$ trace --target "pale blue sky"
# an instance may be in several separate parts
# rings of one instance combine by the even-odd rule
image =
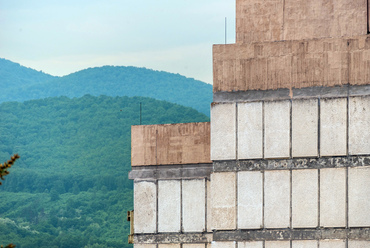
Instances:
[[[0,58],[5,58],[29,67],[57,76],[65,75],[85,68],[106,65],[138,66],[180,74],[210,83],[212,83],[212,44],[224,43],[224,23],[227,16],[228,43],[235,43],[235,0],[0,0]]]

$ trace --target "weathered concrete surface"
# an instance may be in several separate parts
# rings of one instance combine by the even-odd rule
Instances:
[[[317,98],[312,100],[293,100],[292,103],[292,157],[314,157],[318,156],[318,102]]]
[[[348,229],[344,228],[297,228],[293,229],[287,228],[281,228],[277,229],[263,229],[253,230],[241,229],[229,231],[215,231],[213,237],[213,241],[248,241],[289,240],[328,240],[326,239],[335,240],[346,240],[344,239],[369,241],[370,237],[370,228],[352,228]]]
[[[180,248],[181,247],[180,244],[160,244],[159,243],[158,248]]]
[[[159,180],[158,183],[158,232],[180,232],[181,228],[181,201],[180,180]]]
[[[348,243],[348,248],[369,248],[370,246],[370,241],[361,241],[349,240]]]
[[[276,42],[240,43],[236,44],[218,45],[213,45],[213,92],[226,92],[256,90],[297,89],[311,87],[327,87],[345,85],[365,85],[370,83],[370,57],[367,55],[370,48],[370,40],[367,35],[348,38],[332,38],[305,40],[296,40]]]
[[[319,244],[320,246],[320,248],[345,248],[346,246],[346,241],[344,240],[320,240]]]
[[[212,229],[225,230],[236,229],[236,173],[230,172],[226,172],[224,173],[213,173],[211,176],[211,209]]]
[[[370,156],[346,156],[344,157],[334,157],[312,158],[305,158],[283,159],[271,159],[267,160],[263,159],[250,160],[230,161],[217,161],[213,163],[213,168],[215,172],[243,171],[275,170],[298,169],[330,168],[358,167],[370,166]]]
[[[347,154],[347,98],[335,98],[333,99],[322,99],[320,102],[320,156],[338,156]]]
[[[238,242],[238,248],[263,248],[263,242],[259,241],[254,241],[256,242],[251,241],[253,242]]]
[[[211,244],[211,248],[236,248],[236,242],[212,242]]]
[[[157,208],[157,193],[156,186],[155,182],[141,181],[143,182],[134,182],[134,208],[135,212],[134,221],[134,229],[135,233],[156,233],[156,226],[157,220],[156,216]]]
[[[258,229],[263,227],[263,174],[258,171],[245,171],[237,173],[238,179],[238,215],[238,229]]]
[[[202,232],[204,233],[170,233],[144,234],[140,234],[134,235],[134,243],[139,244],[137,243],[148,244],[155,244],[159,243],[166,244],[189,243],[194,243],[198,244],[205,243],[210,243],[212,240],[212,233],[206,233]]]
[[[207,183],[206,186],[207,204],[206,220],[206,224],[207,232],[212,232],[212,226],[213,228],[212,221],[212,216],[211,212],[212,210],[211,206],[212,202],[211,195],[211,185],[210,180],[207,180],[206,183]]]
[[[132,150],[131,162],[132,166],[155,165],[180,164],[191,164],[210,163],[210,123],[205,122],[203,123],[191,123],[171,124],[159,125],[137,126],[132,126],[131,142]]]
[[[211,109],[211,160],[227,160],[236,159],[236,105],[231,103],[224,104],[218,103],[216,104],[212,104]]]
[[[277,101],[275,102],[265,102],[264,107],[265,120],[264,125],[265,132],[264,141],[264,158],[290,158],[290,101]]]
[[[265,244],[265,248],[290,248],[290,242],[288,241],[266,241]]]
[[[183,232],[204,232],[206,227],[205,226],[205,210],[206,206],[205,183],[205,180],[182,180],[182,204]]]
[[[328,168],[326,169],[321,169],[320,172],[320,226],[325,227],[345,227],[346,223],[346,168]]]
[[[238,106],[238,159],[246,159],[263,158],[263,119],[262,102],[254,102],[252,103],[239,103]]]
[[[318,246],[318,241],[316,240],[307,240],[299,241],[293,240],[292,243],[292,248],[317,248]]]
[[[290,226],[290,172],[285,170],[283,171],[265,171],[265,183],[264,187],[265,201],[264,214],[265,228],[286,228]]]
[[[369,227],[370,225],[370,171],[370,166],[368,167],[349,168],[348,171],[348,223],[350,227],[358,226],[361,227]]]
[[[366,23],[366,1],[356,0],[330,0],[325,2],[313,0],[268,0],[236,0],[236,43],[246,43],[262,41],[297,40],[327,37],[339,37],[348,36],[365,35],[367,30]]]
[[[365,97],[353,97],[349,98],[349,145],[348,143],[349,149],[349,154],[357,155],[362,154],[370,154],[370,96]]]
[[[318,170],[316,169],[313,170],[308,169],[304,170],[293,170],[292,173],[292,228],[317,227],[318,225],[318,183],[319,185],[318,176]]]

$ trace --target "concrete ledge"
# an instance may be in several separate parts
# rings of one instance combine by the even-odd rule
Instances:
[[[164,233],[160,234],[135,234],[134,237],[134,243],[141,243],[152,244],[161,243],[165,244],[170,243],[208,243],[212,241],[212,233]]]
[[[242,160],[218,161],[214,161],[213,168],[215,172],[247,171],[272,170],[297,169],[308,169],[331,168],[353,167],[370,166],[370,155],[365,156],[357,156],[335,157],[313,158],[304,158],[282,159],[274,159],[268,160],[264,159]]]
[[[214,92],[213,97],[213,102],[249,102],[265,100],[267,101],[276,100],[300,99],[319,98],[341,97],[354,96],[361,96],[370,95],[370,85],[350,85],[346,85],[329,87],[322,87],[293,88],[291,92],[288,88],[283,89],[269,90],[253,90],[245,91],[227,92],[223,91],[219,92]]]
[[[132,171],[129,172],[129,179],[135,180],[146,179],[182,179],[205,178],[209,178],[212,171],[212,164],[191,164],[189,165],[180,165],[158,166],[140,166],[132,167]]]
[[[257,241],[280,240],[311,240],[334,239],[341,239],[362,240],[370,240],[370,228],[353,228],[347,229],[343,228],[323,229],[274,229],[252,230],[221,231],[215,231],[213,235],[213,241]]]

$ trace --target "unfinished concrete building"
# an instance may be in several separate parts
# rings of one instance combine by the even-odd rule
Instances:
[[[132,170],[129,177],[134,180],[134,248],[363,248],[370,248],[370,61],[369,0],[236,0],[236,44],[218,45],[213,46],[214,82],[214,99],[211,108],[211,123],[197,123],[168,125],[136,126],[132,127]]]

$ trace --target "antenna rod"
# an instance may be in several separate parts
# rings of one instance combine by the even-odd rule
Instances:
[[[142,123],[142,104],[140,101],[140,126]]]
[[[227,44],[227,17],[225,17],[225,44]]]

